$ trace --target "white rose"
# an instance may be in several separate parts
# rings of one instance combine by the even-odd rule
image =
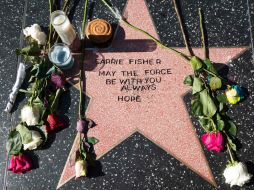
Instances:
[[[231,187],[235,185],[243,187],[242,186],[249,181],[252,177],[252,175],[248,173],[247,168],[245,164],[241,162],[237,162],[235,165],[231,166],[229,166],[225,169],[223,174],[226,180],[226,183],[230,184]]]
[[[75,179],[76,179],[82,176],[86,176],[87,174],[87,165],[85,160],[78,159],[77,161],[76,159],[75,166],[75,175],[76,175]]]
[[[31,129],[32,137],[32,141],[26,144],[23,144],[24,148],[24,150],[33,150],[37,148],[43,141],[39,132],[32,130]]]
[[[36,32],[35,39],[37,40],[38,44],[43,45],[47,44],[46,43],[46,39],[47,37],[45,33],[43,32],[38,32],[37,34]]]
[[[39,108],[34,106],[35,107],[33,107],[26,105],[22,108],[21,113],[21,121],[23,122],[27,122],[25,123],[29,126],[33,125],[37,125],[39,121],[40,113],[40,112]]]
[[[26,37],[30,36],[38,42],[38,44],[45,45],[46,43],[46,35],[43,31],[42,33],[40,26],[37,24],[33,24],[32,26],[28,27],[27,26],[24,30],[23,28],[23,33]]]

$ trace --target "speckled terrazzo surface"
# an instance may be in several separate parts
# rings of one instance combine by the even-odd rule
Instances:
[[[213,189],[213,187],[185,166],[140,134],[135,133],[109,152],[100,158],[104,174],[100,173],[95,173],[93,178],[80,181],[71,180],[60,189],[167,189]],[[209,38],[209,45],[213,47],[241,47],[250,45],[250,36],[246,1],[192,1],[182,0],[183,11],[190,37],[191,44],[195,47],[200,47],[198,24],[197,7],[202,7],[206,13],[206,19]],[[76,134],[74,127],[76,118],[76,109],[78,97],[77,89],[71,88],[64,98],[64,111],[70,120],[70,127],[58,133],[51,144],[44,150],[39,150],[35,152],[34,158],[39,158],[39,168],[25,175],[13,175],[9,172],[6,178],[7,189],[55,189],[59,179]],[[228,64],[228,77],[248,89],[250,95],[246,101],[230,110],[230,114],[239,126],[238,136],[242,146],[239,152],[239,158],[246,161],[254,161],[253,152],[254,147],[252,126],[254,118],[253,113],[253,66],[251,62],[251,48]],[[15,49],[18,45],[21,26],[21,20],[24,2],[8,1],[9,2],[0,1],[1,13],[0,21],[1,25],[0,33],[2,37],[0,55],[0,109],[4,109],[8,93],[15,79],[16,67]],[[147,0],[148,7],[161,40],[169,46],[178,47],[183,46],[178,27],[173,12],[171,1],[167,0],[159,3],[157,1]],[[28,0],[27,25],[35,22],[47,27],[47,2]],[[1,134],[0,139],[2,143],[0,150],[0,171],[1,185],[3,184],[6,155],[4,149],[7,129],[18,121],[18,110],[10,118],[1,113]],[[230,189],[225,185],[221,175],[226,159],[223,155],[205,151],[208,161],[216,180],[219,189]],[[94,16],[110,19],[114,24],[114,18],[105,16],[106,10],[96,3],[94,7]],[[77,26],[81,21],[82,5],[84,1],[75,1],[78,5],[73,18],[74,22]],[[112,1],[122,11],[126,1]],[[254,22],[254,3],[250,4],[251,21]],[[248,186],[243,189],[254,189],[253,182]],[[253,163],[249,163],[250,168],[253,174]],[[182,98],[188,103],[188,95]],[[198,130],[198,135],[202,133]]]

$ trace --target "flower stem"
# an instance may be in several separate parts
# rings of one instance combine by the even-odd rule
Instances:
[[[189,44],[189,41],[185,30],[184,27],[182,16],[181,17],[180,11],[179,9],[177,0],[173,0],[173,2],[176,14],[177,14],[177,16],[180,26],[181,31],[184,41],[185,45],[187,50],[191,56],[194,56],[194,54]]]
[[[83,93],[83,86],[84,84],[83,79],[84,81],[83,64],[85,63],[83,63],[85,59],[85,39],[82,37],[81,41],[81,46],[82,52],[84,52],[82,55],[80,66],[79,83],[80,93],[79,110],[79,118],[82,119],[83,119],[84,115],[83,110],[83,100],[84,102]],[[83,35],[85,31],[84,32],[84,27],[86,24],[86,18],[87,12],[88,0],[85,1],[84,13],[82,25],[82,29],[81,33],[82,31],[81,37],[82,35],[83,37]]]
[[[79,99],[80,97],[79,102],[79,118],[82,119],[83,117],[83,62],[81,62],[80,66],[79,81],[80,95]]]
[[[200,8],[199,7],[199,12],[200,26],[201,36],[202,44],[204,51],[204,55],[206,59],[209,59],[209,50],[206,42],[207,40],[204,29],[203,13],[202,9]]]
[[[50,50],[51,44],[51,39],[52,27],[51,18],[50,20],[49,31],[49,35],[47,45],[48,43],[48,47]],[[52,13],[52,0],[49,0],[49,10],[50,8],[49,12],[50,10],[50,16]]]
[[[207,69],[203,68],[204,71],[212,75],[212,76],[220,78],[224,83],[228,83],[229,82],[225,80],[225,79],[218,75],[212,72]]]
[[[88,4],[88,0],[86,0],[85,3],[84,12],[82,26],[82,33],[84,34],[85,27],[87,18],[86,19],[87,15],[87,10]]]
[[[176,49],[168,47],[163,44],[157,39],[153,36],[147,32],[135,26],[130,23],[125,19],[119,19],[118,17],[119,21],[120,21],[126,25],[127,26],[133,29],[142,33],[147,36],[147,37],[153,41],[162,48],[172,51],[177,54],[183,58],[188,61],[190,61],[190,60],[189,56],[188,56],[181,52],[176,50]],[[116,15],[119,13],[116,13],[113,9],[105,0],[101,0],[109,9],[114,15]]]
[[[51,107],[52,111],[55,112],[57,108],[60,96],[62,92],[62,89],[60,88],[58,89],[57,89],[54,100],[53,101]]]
[[[227,142],[226,147],[227,145],[227,150],[230,156],[231,163],[233,164],[235,161],[233,157],[233,153],[232,155],[231,149],[228,144]]]
[[[62,12],[63,10],[66,14],[67,10],[70,0],[65,0],[64,4],[62,8]]]

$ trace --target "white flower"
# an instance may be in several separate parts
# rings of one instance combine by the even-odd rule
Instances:
[[[46,43],[46,35],[43,31],[42,33],[40,26],[38,24],[34,24],[32,25],[30,26],[32,27],[25,27],[27,28],[23,29],[23,33],[26,37],[30,36],[38,42],[38,44],[43,45],[47,44]]]
[[[249,181],[252,177],[252,175],[248,173],[247,168],[245,164],[241,162],[238,162],[234,164],[236,165],[230,166],[229,166],[225,169],[223,174],[226,180],[226,183],[230,184],[231,187],[235,185],[243,187],[242,186]]]
[[[43,141],[39,132],[32,130],[31,129],[32,137],[32,141],[26,144],[23,144],[24,148],[24,150],[33,150],[37,148]]]
[[[77,161],[76,159],[75,166],[75,175],[76,175],[75,179],[76,179],[82,176],[86,176],[87,174],[87,165],[85,160],[79,159]]]
[[[39,108],[35,106],[33,107],[26,105],[22,108],[21,113],[21,118],[22,122],[27,122],[25,123],[29,126],[33,125],[37,125],[39,121],[40,113],[40,112]]]

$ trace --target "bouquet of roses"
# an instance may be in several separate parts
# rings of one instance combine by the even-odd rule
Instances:
[[[48,134],[53,133],[62,129],[67,126],[58,113],[58,105],[61,94],[65,91],[65,79],[64,74],[59,67],[50,60],[48,55],[51,47],[59,41],[60,36],[50,23],[48,30],[48,36],[43,32],[38,24],[33,24],[32,26],[24,28],[23,31],[27,46],[16,51],[17,55],[22,57],[25,63],[20,63],[17,76],[17,80],[10,95],[9,102],[5,111],[10,112],[17,96],[18,92],[20,92],[28,94],[28,100],[21,110],[20,116],[21,120],[19,124],[11,130],[8,136],[6,147],[7,151],[10,156],[9,170],[15,173],[24,173],[32,169],[32,161],[26,152],[40,148],[47,142]],[[87,130],[95,125],[92,120],[85,118],[83,108],[83,64],[81,64],[79,85],[80,89],[79,118],[77,124],[77,131],[80,135],[80,144],[79,148],[76,152],[75,165],[76,177],[87,176],[87,162],[92,163],[95,158],[94,150],[93,150],[92,146],[99,141],[93,137],[87,137]],[[29,85],[27,89],[19,89],[26,75],[25,68],[25,64],[33,65],[31,69],[27,74],[29,74]],[[49,0],[50,8],[50,14],[57,9],[59,2],[55,1]],[[70,2],[69,0],[65,0],[61,10],[64,15],[68,10]],[[88,1],[86,1],[84,13],[84,20],[82,26],[82,31],[83,33],[86,20],[87,4]],[[84,40],[81,38],[82,46],[82,59],[84,59]]]
[[[10,166],[7,168],[15,173],[25,172],[31,169],[31,161],[26,154],[26,151],[34,150],[45,144],[49,133],[52,133],[65,127],[64,120],[58,115],[57,111],[59,99],[64,90],[65,80],[62,74],[53,67],[53,65],[44,54],[46,42],[46,34],[43,32],[38,24],[34,24],[30,27],[26,27],[23,31],[27,44],[27,46],[21,49],[17,49],[17,54],[23,57],[25,63],[32,63],[32,68],[30,72],[29,86],[27,89],[19,89],[19,91],[28,94],[29,97],[27,103],[23,107],[20,114],[21,122],[9,133],[6,147],[8,152],[11,156]]]

